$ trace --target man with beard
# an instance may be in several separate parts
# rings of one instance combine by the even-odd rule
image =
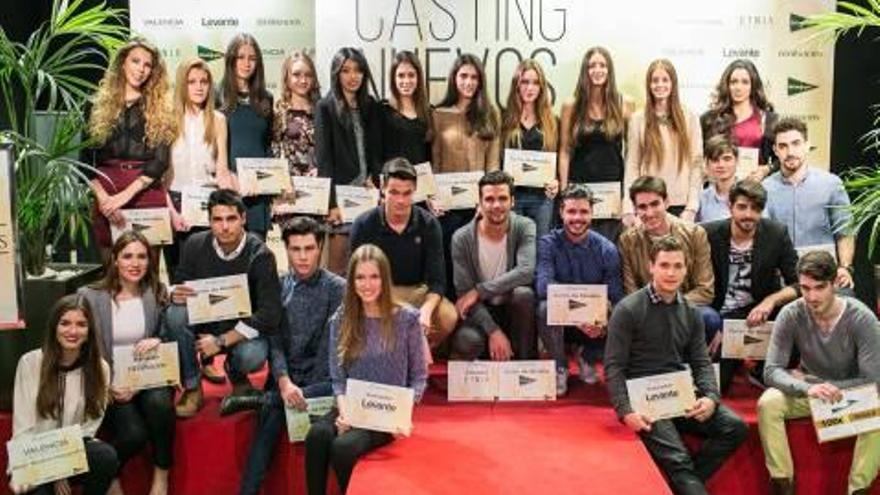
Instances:
[[[531,287],[535,266],[535,223],[530,219],[512,212],[513,177],[502,171],[491,171],[479,180],[479,214],[470,222],[455,232],[452,239],[453,279],[458,298],[455,305],[463,322],[452,338],[452,355],[453,359],[472,360],[487,354],[492,360],[529,359],[536,355],[534,319],[534,293]]]
[[[590,189],[583,184],[571,184],[560,196],[560,214],[564,228],[554,230],[540,238],[538,244],[538,260],[536,274],[536,285],[539,301],[536,324],[542,343],[557,363],[557,396],[565,395],[567,391],[568,365],[565,353],[565,341],[569,340],[582,346],[579,358],[581,380],[590,385],[598,382],[595,364],[602,357],[605,341],[606,325],[583,324],[569,327],[547,325],[547,289],[549,284],[598,284],[606,286],[610,307],[618,302],[623,296],[619,254],[614,244],[603,236],[591,230],[592,210],[595,200]]]
[[[797,256],[785,226],[775,221],[761,217],[767,198],[766,190],[756,181],[744,180],[736,183],[729,192],[730,218],[711,222],[703,225],[712,248],[712,262],[715,279],[714,299],[711,306],[727,319],[745,319],[749,326],[761,325],[773,317],[780,308],[797,297],[797,277],[795,271]],[[724,359],[721,365],[721,391],[725,392],[740,361]],[[709,345],[710,356],[715,355],[720,348],[723,334],[719,331]],[[781,287],[779,273],[787,286]]]
[[[777,123],[772,132],[774,139],[774,150],[781,163],[780,170],[763,180],[763,184],[768,194],[767,213],[769,217],[786,225],[795,247],[800,250],[807,247],[826,248],[831,252],[836,251],[838,266],[838,272],[833,284],[838,288],[853,289],[852,269],[855,247],[855,238],[845,229],[851,214],[844,208],[850,204],[849,198],[839,177],[833,174],[807,165],[806,158],[810,149],[806,124],[796,118],[784,118]]]
[[[811,416],[809,397],[834,403],[841,402],[843,389],[864,385],[876,385],[880,378],[880,325],[873,311],[856,299],[835,294],[834,281],[840,275],[835,262],[829,252],[816,251],[805,254],[799,261],[797,267],[798,284],[803,297],[783,307],[775,321],[763,376],[768,387],[758,401],[758,420],[759,432],[772,485],[772,494],[795,494],[794,471],[785,428],[785,420]],[[880,430],[858,435],[854,449],[847,494],[868,494],[880,464]],[[800,364],[796,370],[787,370],[790,357],[795,348],[800,352]]]

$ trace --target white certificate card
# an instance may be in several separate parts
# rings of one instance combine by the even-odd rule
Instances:
[[[338,205],[343,223],[351,223],[360,215],[370,210],[378,205],[379,201],[379,190],[375,188],[370,188],[357,186],[335,185],[337,204]]]
[[[124,228],[120,229],[111,223],[111,236],[114,243],[123,232],[130,230],[143,234],[151,245],[169,245],[173,243],[173,235],[170,218],[170,214],[167,208],[146,208],[142,209],[123,209],[121,212],[125,220]]]
[[[549,284],[547,290],[547,301],[548,305],[547,320],[547,325],[574,326],[585,324],[589,324],[601,326],[607,324],[608,314],[607,285],[571,284]]]
[[[438,204],[443,208],[448,210],[465,209],[471,209],[476,208],[478,201],[478,183],[484,172],[461,172],[459,173],[443,173],[434,175],[437,191],[436,199]]]
[[[602,183],[588,183],[587,186],[592,192],[596,201],[593,206],[592,211],[592,217],[595,219],[620,219],[622,210],[621,186],[620,182],[604,182]]]
[[[746,320],[731,320],[725,319],[723,326],[722,357],[732,359],[765,360],[771,337],[773,322],[769,321],[759,326],[750,327],[746,324]]]
[[[880,402],[878,398],[877,385],[874,383],[842,390],[843,397],[841,401],[833,403],[814,398],[809,399],[812,416],[818,439],[820,443],[861,434],[862,433],[880,429]]]
[[[195,324],[245,318],[251,316],[251,302],[248,283],[246,274],[235,275],[187,281],[186,285],[192,288],[196,292],[195,296],[187,298],[187,310],[190,324]]]
[[[294,191],[293,193],[294,199],[291,205],[289,213],[299,214],[324,215],[328,214],[331,185],[331,178],[297,176],[292,179]]]
[[[351,426],[370,430],[409,435],[412,429],[412,416],[414,400],[414,392],[411,388],[394,386],[352,379],[347,379],[345,402],[345,414]]]
[[[649,417],[655,420],[673,418],[683,416],[696,402],[693,379],[690,370],[666,373],[626,381],[626,385],[630,403],[634,411]]]
[[[553,152],[537,151],[507,148],[504,152],[504,170],[512,176],[516,186],[534,187],[542,188],[556,178],[557,153]]]
[[[266,195],[277,195],[293,191],[287,160],[283,158],[236,158],[236,165],[240,189],[243,196]]]
[[[31,435],[27,435],[7,442],[8,463],[12,478],[12,483],[19,486],[26,485],[33,487],[85,473],[89,471],[85,450],[82,430],[79,424]]]

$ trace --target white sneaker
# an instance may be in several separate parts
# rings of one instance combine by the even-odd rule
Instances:
[[[568,370],[560,368],[561,369],[557,369],[556,380],[556,389],[557,397],[561,397],[567,394],[567,390]]]
[[[596,371],[594,366],[588,363],[579,355],[578,360],[580,370],[579,371],[579,377],[581,381],[587,384],[593,385],[599,383],[599,377]]]

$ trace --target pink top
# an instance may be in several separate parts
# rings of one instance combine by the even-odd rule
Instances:
[[[732,131],[732,135],[735,143],[740,147],[755,148],[760,148],[763,136],[762,121],[762,112],[753,106],[753,111],[750,117],[745,120],[734,125]]]

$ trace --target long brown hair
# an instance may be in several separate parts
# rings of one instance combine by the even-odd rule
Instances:
[[[479,86],[466,111],[466,120],[468,124],[470,134],[477,134],[480,139],[486,141],[495,139],[500,127],[498,112],[487,93],[485,72],[479,58],[471,54],[462,54],[455,61],[448,75],[446,95],[437,107],[454,107],[460,98],[456,82],[456,78],[459,71],[464,65],[471,65],[476,70],[479,80]]]
[[[243,46],[248,45],[254,49],[256,56],[255,69],[248,82],[248,96],[250,104],[261,117],[270,117],[272,112],[271,96],[266,89],[263,58],[261,50],[255,38],[247,33],[239,33],[230,40],[225,55],[225,68],[223,77],[221,81],[221,108],[224,113],[232,113],[239,103],[236,68],[236,63],[239,49]]]
[[[100,341],[100,337],[90,305],[82,295],[72,294],[60,298],[51,309],[45,338],[42,347],[42,359],[39,386],[36,403],[38,417],[57,419],[61,413],[63,391],[59,385],[61,377],[60,361],[62,352],[58,339],[57,328],[62,317],[70,311],[80,311],[88,322],[88,335],[81,348],[78,360],[81,364],[85,405],[85,417],[93,419],[101,417],[108,402],[108,385],[103,366],[103,358]]]
[[[390,89],[391,97],[389,100],[390,105],[397,110],[400,111],[400,94],[396,84],[396,71],[400,65],[406,63],[413,67],[416,73],[417,81],[417,85],[412,97],[418,120],[425,122],[428,126],[428,132],[425,137],[426,141],[431,139],[432,133],[432,120],[429,114],[429,107],[425,85],[424,73],[418,59],[414,53],[407,50],[397,52],[389,70]]]
[[[671,89],[667,104],[670,130],[676,141],[677,147],[678,171],[682,170],[689,159],[691,152],[691,145],[688,133],[688,124],[679,98],[677,74],[674,67],[668,59],[656,59],[649,65],[646,75],[646,103],[644,112],[645,118],[645,129],[642,137],[641,147],[643,151],[640,169],[643,174],[650,171],[652,167],[660,167],[664,149],[663,143],[660,133],[660,122],[654,110],[656,101],[650,89],[652,74],[658,70],[664,70],[669,76],[671,83]]]
[[[533,71],[537,74],[540,91],[535,103],[535,112],[540,130],[543,136],[543,151],[557,151],[558,131],[557,121],[554,115],[550,101],[547,79],[543,70],[539,63],[532,59],[524,59],[518,66],[512,78],[503,119],[502,136],[502,143],[506,146],[520,149],[522,141],[522,133],[520,124],[522,109],[522,104],[519,92],[519,83],[522,76],[528,69]]]
[[[311,86],[307,96],[309,102],[314,105],[320,97],[320,85],[313,60],[303,51],[294,51],[283,60],[281,71],[281,76],[282,96],[276,104],[276,110],[285,110],[289,108],[293,93],[287,82],[289,78],[289,73],[294,63],[298,61],[303,62],[311,73]]]
[[[206,100],[201,107],[203,111],[203,120],[205,129],[203,140],[211,149],[215,160],[217,153],[217,141],[214,110],[215,106],[213,89],[214,85],[213,76],[207,63],[198,57],[193,57],[181,62],[177,68],[174,107],[175,119],[177,123],[177,139],[184,135],[185,129],[184,119],[189,108],[195,105],[189,101],[187,80],[191,71],[197,69],[206,73],[209,87]]]
[[[340,316],[339,334],[337,350],[339,360],[343,367],[348,367],[360,354],[364,349],[366,338],[364,330],[365,312],[361,299],[357,294],[355,286],[356,270],[362,263],[373,262],[377,265],[382,283],[382,288],[379,298],[379,305],[381,314],[380,323],[382,339],[387,350],[395,346],[395,336],[393,322],[393,316],[400,305],[393,297],[391,291],[392,287],[390,263],[381,249],[373,244],[364,244],[357,248],[352,254],[349,262],[347,274],[347,284]]]
[[[774,111],[774,107],[767,97],[762,80],[754,63],[746,59],[738,59],[733,61],[725,68],[715,89],[710,107],[711,118],[708,136],[704,136],[707,140],[711,135],[722,134],[729,135],[736,120],[733,110],[733,103],[729,88],[731,75],[737,69],[745,70],[749,76],[751,87],[749,98],[752,105],[765,113]]]
[[[580,136],[590,132],[594,129],[594,125],[589,116],[589,104],[593,91],[601,91],[604,117],[599,128],[608,140],[615,138],[623,133],[626,125],[622,97],[617,88],[614,67],[610,52],[606,48],[599,46],[595,46],[588,49],[583,58],[574,94],[573,122],[569,143],[572,148],[577,143]],[[594,88],[589,76],[589,61],[595,54],[599,54],[605,59],[607,70],[607,75],[605,83],[601,88]]]
[[[144,235],[133,230],[129,230],[122,233],[112,246],[110,256],[105,269],[105,276],[91,287],[97,290],[107,291],[114,302],[122,287],[118,269],[115,265],[120,252],[130,244],[137,242],[146,248],[148,255],[148,264],[146,272],[137,286],[141,292],[151,291],[160,307],[168,301],[165,287],[159,279],[158,270],[158,249],[153,249]]]

